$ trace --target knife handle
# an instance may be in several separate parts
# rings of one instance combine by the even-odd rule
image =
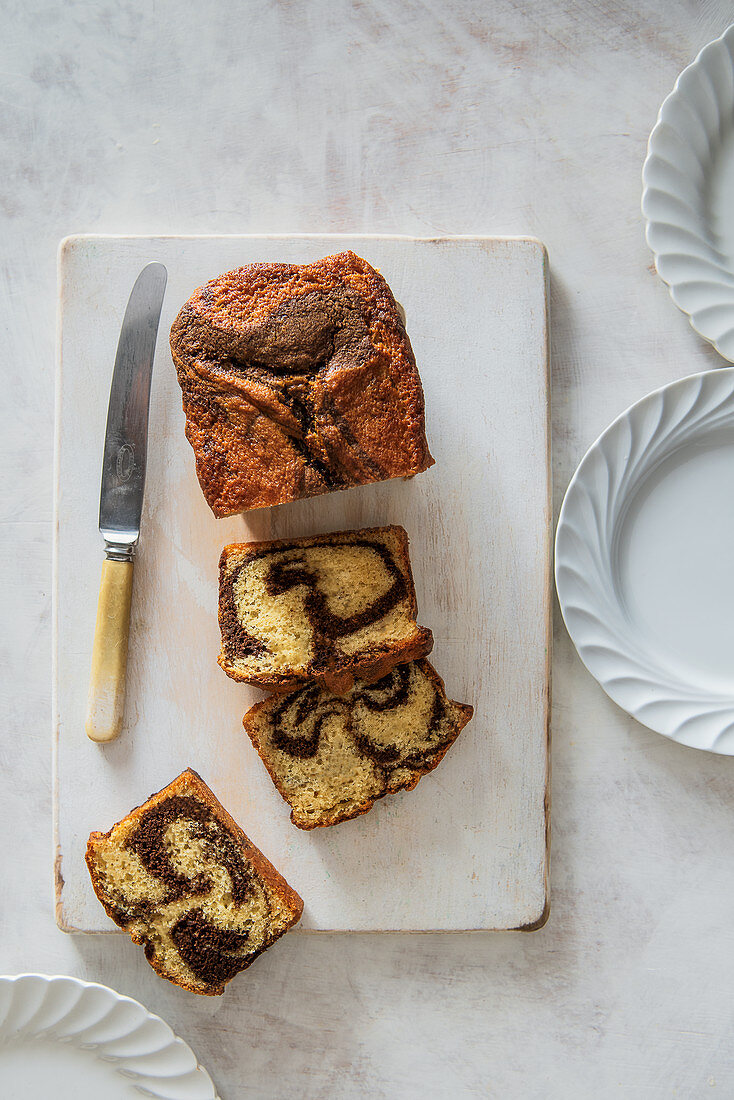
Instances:
[[[98,602],[86,720],[86,733],[91,740],[102,743],[112,741],[119,735],[123,723],[129,626],[133,576],[133,562],[106,559],[103,564]]]

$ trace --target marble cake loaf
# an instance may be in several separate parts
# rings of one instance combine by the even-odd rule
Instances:
[[[333,825],[367,812],[378,798],[402,789],[412,789],[423,775],[435,768],[473,714],[473,707],[448,700],[441,679],[426,659],[399,665],[375,684],[356,682],[350,691],[340,697],[316,685],[257,703],[245,716],[243,724],[279,792],[291,807],[291,821],[302,829]]]
[[[86,859],[95,892],[110,917],[144,947],[147,960],[158,973],[183,988],[199,994],[216,995],[223,993],[226,983],[294,925],[301,917],[303,902],[239,828],[197,773],[189,769],[105,833],[93,832],[89,837]]]
[[[254,264],[225,273],[197,290],[182,308],[171,329],[171,350],[183,396],[187,437],[195,453],[197,474],[207,502],[218,517],[372,482],[415,475],[433,464],[425,438],[423,392],[412,349],[397,305],[384,278],[364,260],[349,251],[306,265],[275,263]]]
[[[279,541],[226,545],[220,560],[219,618],[222,642],[219,664],[230,677],[277,691],[286,691],[312,680],[338,692],[348,690],[356,677],[369,681],[378,679],[399,663],[427,655],[433,646],[432,632],[416,624],[417,608],[405,530],[397,525]]]

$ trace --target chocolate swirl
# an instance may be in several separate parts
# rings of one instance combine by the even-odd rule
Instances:
[[[275,747],[291,756],[302,759],[312,758],[318,751],[323,727],[328,718],[341,712],[348,704],[335,696],[331,702],[324,705],[319,703],[319,687],[314,685],[299,693],[294,716],[295,734],[289,732],[283,722],[284,716],[293,704],[293,697],[287,695],[273,709],[273,743]],[[315,714],[313,725],[310,733],[302,733],[310,714]]]
[[[450,723],[446,728],[447,709],[438,687],[432,683],[433,698],[429,720],[420,737],[422,748],[377,742],[371,738],[364,727],[360,728],[358,713],[360,706],[374,714],[395,711],[409,703],[414,677],[420,674],[410,664],[398,666],[383,678],[371,684],[357,684],[346,697],[330,696],[315,685],[286,696],[273,707],[270,713],[273,746],[291,757],[305,759],[314,757],[319,749],[325,723],[332,715],[341,714],[357,751],[380,769],[391,769],[397,767],[422,767],[427,757],[441,750],[453,740],[454,730]]]
[[[386,591],[357,613],[342,617],[330,610],[326,596],[320,589],[318,573],[307,566],[307,555],[297,550],[285,550],[281,547],[268,547],[254,551],[241,566],[225,576],[222,569],[220,584],[220,625],[225,653],[232,660],[245,656],[260,656],[266,652],[265,644],[248,633],[242,625],[237,614],[234,587],[242,569],[255,559],[271,556],[281,558],[271,563],[265,578],[267,594],[274,597],[301,586],[306,590],[303,608],[313,634],[315,651],[312,666],[315,671],[327,665],[334,655],[334,640],[345,637],[378,622],[408,596],[408,583],[386,546],[363,537],[349,542],[347,546],[365,548],[377,554],[387,572],[390,583]],[[325,542],[314,546],[334,544]]]
[[[170,935],[181,957],[197,978],[209,985],[220,985],[228,981],[252,962],[254,953],[249,944],[249,934],[222,928],[207,922],[202,909],[196,908],[182,916],[170,930]]]
[[[354,547],[366,548],[377,554],[391,579],[390,588],[358,613],[344,617],[334,614],[329,608],[326,598],[320,589],[318,575],[307,568],[304,559],[294,552],[294,557],[271,564],[266,580],[266,587],[269,595],[276,596],[296,587],[304,586],[308,589],[304,603],[304,610],[314,632],[322,636],[337,638],[345,637],[377,622],[387,614],[407,595],[406,579],[386,547],[377,542],[366,539],[355,539],[348,544],[350,549]],[[277,549],[257,552],[258,557],[270,553],[278,553]]]
[[[383,678],[371,684],[363,684],[358,687],[353,694],[354,703],[361,703],[371,712],[378,713],[394,709],[405,704],[408,700],[411,680],[411,670],[409,665],[399,665]]]
[[[140,816],[137,829],[126,839],[126,847],[135,853],[149,874],[163,883],[166,888],[165,903],[185,897],[206,894],[213,886],[205,871],[190,878],[176,871],[164,840],[166,831],[173,822],[181,820],[186,822],[191,836],[202,843],[205,858],[221,864],[226,870],[231,880],[233,898],[236,904],[242,904],[249,895],[251,887],[251,875],[235,840],[223,827],[208,806],[191,796],[176,795],[153,806]]]
[[[198,774],[189,768],[105,833],[90,833],[85,856],[94,890],[110,917],[129,933],[134,943],[140,944],[155,972],[194,993],[218,995],[233,976],[246,968],[299,919],[304,904],[235,823]]]

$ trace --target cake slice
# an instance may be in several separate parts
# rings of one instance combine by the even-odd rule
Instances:
[[[220,559],[219,618],[222,642],[219,664],[230,677],[277,691],[286,691],[312,680],[337,692],[349,690],[356,677],[369,681],[381,678],[396,664],[428,655],[434,642],[430,631],[416,624],[417,608],[406,533],[402,527],[390,526],[287,540],[226,545]]]
[[[242,722],[281,796],[291,805],[291,822],[302,829],[333,825],[367,812],[378,798],[402,789],[412,789],[422,776],[436,767],[473,714],[473,707],[448,700],[440,678],[426,659],[399,665],[376,683],[356,682],[348,692],[340,697],[314,684],[283,696],[274,696],[253,706]]]
[[[228,981],[299,921],[304,903],[240,829],[196,772],[188,768],[166,787],[105,832],[93,832],[89,837],[86,859],[95,892],[110,917],[138,943],[143,945],[148,962],[160,975],[191,992],[208,995],[221,995]]]
[[[433,465],[425,435],[423,390],[403,317],[384,277],[367,262],[349,250],[308,264],[256,263],[224,273],[196,290],[182,307],[171,329],[170,344],[182,395],[187,437],[194,451],[198,479],[208,504],[218,517],[377,481],[414,475]]]

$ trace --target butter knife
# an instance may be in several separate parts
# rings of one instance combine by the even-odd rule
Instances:
[[[118,736],[123,723],[130,611],[133,579],[133,555],[139,536],[144,493],[150,388],[157,333],[167,278],[166,268],[161,263],[150,263],[139,274],[129,298],[119,338],[110,392],[102,470],[98,528],[106,544],[98,602],[86,720],[86,733],[94,742],[110,742]]]

